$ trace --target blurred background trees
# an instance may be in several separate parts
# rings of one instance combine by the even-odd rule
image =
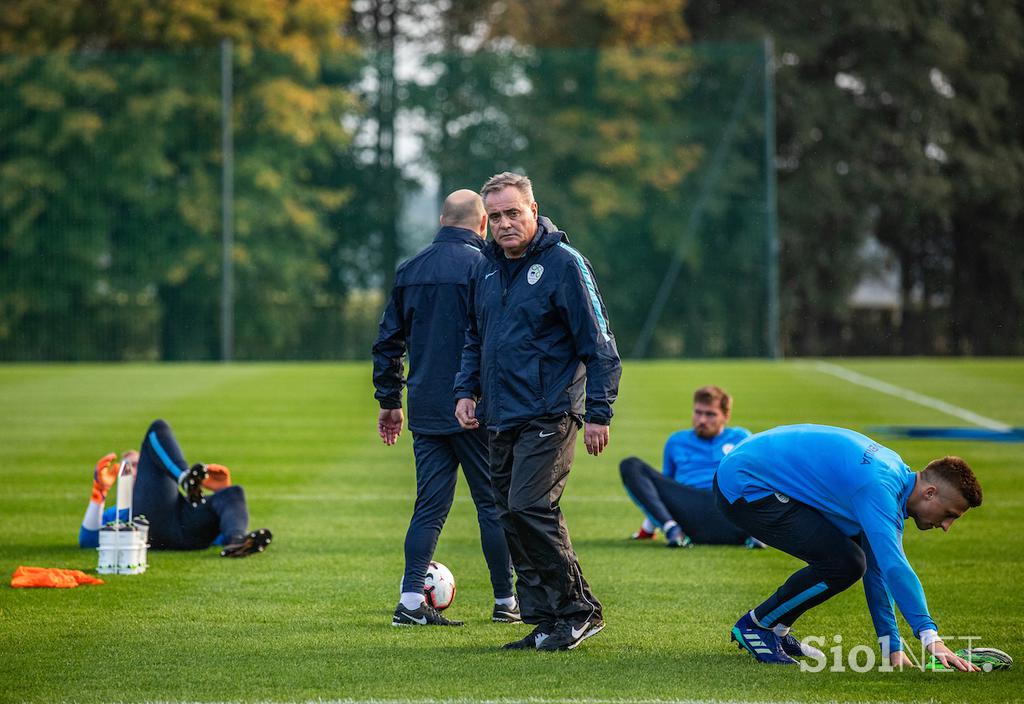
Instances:
[[[1024,64],[1024,12],[1018,3],[949,0],[913,5],[845,0],[824,4],[695,0],[521,0],[427,0],[273,1],[7,0],[0,16],[0,359],[215,359],[221,357],[221,42],[230,40],[234,169],[235,356],[244,359],[364,357],[395,264],[430,239],[441,196],[504,169],[523,170],[533,178],[540,206],[595,264],[622,352],[654,356],[749,356],[771,354],[767,235],[774,217],[769,168],[777,175],[781,348],[786,355],[889,353],[1018,354],[1024,352],[1024,119],[1019,84]],[[766,150],[766,68],[774,68],[775,158],[770,164]],[[762,47],[768,35],[775,50],[767,67]]]

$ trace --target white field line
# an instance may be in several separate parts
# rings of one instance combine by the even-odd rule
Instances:
[[[982,416],[969,410],[926,395],[915,392],[853,371],[832,363],[817,361],[808,364],[818,371],[842,379],[856,385],[868,388],[951,415],[983,428],[999,431],[1009,431],[1011,426],[996,420]]]

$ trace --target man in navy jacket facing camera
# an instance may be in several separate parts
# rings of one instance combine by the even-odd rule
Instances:
[[[509,649],[571,650],[604,627],[601,604],[590,591],[572,546],[559,503],[572,462],[577,432],[582,426],[587,452],[596,456],[605,449],[621,371],[620,360],[590,263],[568,244],[568,237],[539,213],[528,177],[506,172],[490,178],[481,190],[493,240],[484,250],[485,258],[477,267],[470,283],[469,319],[460,372],[455,383],[456,415],[463,429],[479,428],[481,417],[489,432],[491,476],[499,515],[507,537],[517,575],[517,589],[524,621],[536,626],[528,636],[504,646]]]

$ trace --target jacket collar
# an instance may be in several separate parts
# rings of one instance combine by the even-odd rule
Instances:
[[[536,253],[557,245],[561,242],[568,244],[569,240],[568,235],[559,229],[551,220],[544,216],[538,216],[538,228],[534,238],[521,258],[511,261],[523,261],[528,259]],[[484,253],[490,258],[498,262],[504,259],[504,252],[496,241],[492,240],[487,243]]]
[[[907,474],[903,479],[904,485],[898,498],[898,505],[901,509],[902,517],[905,521],[909,516],[907,503],[919,477],[919,474],[913,472],[907,467]]]
[[[433,239],[433,243],[452,242],[466,244],[482,251],[485,244],[484,240],[473,231],[465,228],[448,226],[442,226]]]

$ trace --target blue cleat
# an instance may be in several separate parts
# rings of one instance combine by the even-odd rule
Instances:
[[[739,647],[746,650],[760,662],[764,663],[786,665],[794,665],[798,663],[784,651],[781,640],[772,630],[759,627],[754,623],[748,612],[731,628],[731,640],[736,641]]]

